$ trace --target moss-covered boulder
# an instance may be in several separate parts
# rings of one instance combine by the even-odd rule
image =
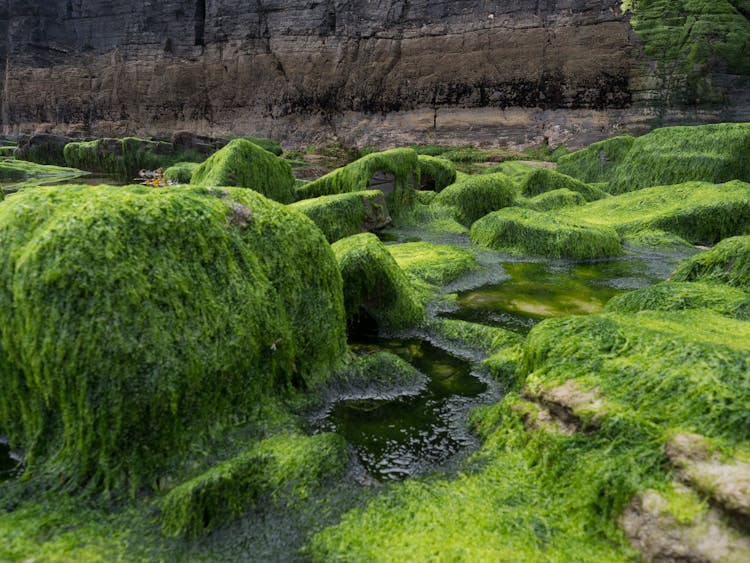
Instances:
[[[191,185],[208,186],[237,186],[251,189],[281,203],[292,203],[295,199],[295,180],[289,163],[245,139],[234,139],[225,147],[215,153],[193,171]]]
[[[121,139],[107,138],[90,141],[68,143],[64,149],[65,162],[67,166],[92,172],[110,175],[127,180],[135,178],[142,169],[152,170],[169,166],[175,159],[173,143],[130,137]]]
[[[7,182],[21,181],[32,179],[43,181],[64,180],[81,176],[86,174],[84,171],[72,168],[63,167],[52,165],[44,165],[17,159],[10,158],[0,160],[0,181]]]
[[[30,136],[23,136],[18,139],[18,145],[14,152],[14,156],[19,159],[40,164],[60,166],[66,166],[64,151],[64,147],[74,139],[62,136],[47,134],[37,134]]]
[[[622,235],[644,231],[660,231],[670,233],[695,244],[715,244],[724,238],[750,232],[750,184],[734,181],[723,184],[713,184],[701,182],[691,182],[677,185],[652,187],[593,202],[581,207],[570,208],[560,212],[559,217],[602,227],[612,227]]]
[[[329,242],[333,243],[338,240],[356,234],[381,228],[389,224],[391,220],[384,194],[376,190],[361,192],[353,192],[303,200],[292,204],[289,207],[306,215],[322,230]]]
[[[480,218],[492,212],[512,205],[517,196],[517,191],[507,176],[501,173],[471,176],[452,185],[440,192],[433,202],[434,205],[453,207],[457,210],[457,219],[466,225],[470,225]]]
[[[174,184],[189,184],[194,172],[198,167],[200,163],[190,162],[179,162],[168,168],[164,171],[164,178],[165,180]]]
[[[343,438],[336,434],[319,434],[312,437],[282,434],[265,440],[235,457],[216,466],[170,491],[164,499],[162,507],[162,532],[169,536],[198,536],[260,504],[292,504],[305,499],[328,479],[341,475],[345,467],[347,455],[347,447]]]
[[[638,138],[621,137],[594,144],[583,150],[560,158],[558,171],[580,179],[585,182],[606,182],[605,190],[610,193],[617,194],[653,186],[677,184],[693,181],[721,183],[737,179],[750,182],[750,123],[730,123],[687,127],[673,127],[657,129],[648,134]]]
[[[291,212],[250,190],[226,189],[68,186],[23,191],[0,205],[0,425],[16,447],[24,449],[29,474],[53,470],[73,484],[90,482],[94,488],[130,487],[133,491],[156,476],[205,432],[247,418],[268,396],[324,381],[346,350],[341,277],[333,253],[319,229],[303,215]]]
[[[529,199],[522,200],[517,203],[520,207],[527,207],[539,211],[548,211],[568,207],[585,205],[587,201],[584,196],[580,193],[565,189],[558,189],[552,191],[543,193]]]
[[[301,199],[374,189],[385,193],[392,213],[399,211],[403,206],[413,201],[415,189],[420,185],[420,165],[416,151],[409,149],[393,149],[386,151],[369,154],[350,164],[334,171],[297,189],[297,196]]]
[[[385,248],[394,258],[399,267],[407,273],[426,283],[441,286],[449,284],[468,272],[479,267],[476,257],[470,252],[453,246],[423,242],[410,242],[401,244],[389,245]]]
[[[439,192],[456,181],[456,169],[454,165],[451,161],[437,157],[433,157],[428,155],[419,155],[420,176],[421,178],[420,189]]]
[[[283,154],[283,150],[280,144],[272,139],[263,137],[245,136],[244,139],[249,141],[256,145],[273,154],[276,156],[280,156]]]
[[[604,198],[608,195],[598,188],[585,183],[564,174],[551,170],[543,168],[536,168],[524,177],[520,185],[523,195],[530,197],[536,196],[556,190],[560,190],[564,189],[581,194],[588,201],[593,201]]]
[[[424,318],[424,308],[419,301],[406,276],[386,248],[374,234],[365,233],[340,240],[332,245],[344,282],[344,301],[349,326],[356,326],[360,321],[372,319],[379,328],[401,329],[419,324]]]
[[[689,281],[718,282],[750,291],[750,236],[743,236],[730,238],[721,242],[711,250],[697,255],[683,263],[672,277],[673,281]]]
[[[522,254],[547,256],[553,258],[561,257],[583,259],[619,255],[622,251],[619,237],[613,228],[588,225],[584,223],[554,218],[551,214],[513,207],[492,213],[474,223],[470,232],[471,241],[482,247]]]

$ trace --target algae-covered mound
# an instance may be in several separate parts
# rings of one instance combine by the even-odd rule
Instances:
[[[675,184],[693,181],[721,183],[737,179],[750,181],[750,123],[728,123],[690,127],[673,127],[657,129],[639,138],[622,137],[594,144],[583,150],[563,157],[559,160],[558,171],[589,183],[606,182],[606,192],[617,194],[653,186]]]
[[[409,274],[426,283],[441,286],[449,284],[468,272],[478,267],[478,262],[475,256],[468,251],[451,246],[424,242],[412,242],[386,246],[388,251],[395,259],[399,267]]]
[[[580,193],[565,189],[558,189],[552,191],[543,193],[530,199],[517,201],[517,205],[521,207],[527,207],[539,211],[548,211],[565,207],[586,205],[587,201],[584,196]]]
[[[168,168],[164,171],[164,179],[175,184],[189,184],[193,174],[199,165],[199,163],[189,162],[179,162]]]
[[[245,136],[244,139],[249,141],[256,145],[273,154],[276,156],[280,156],[283,154],[283,150],[280,144],[272,139],[261,137]]]
[[[292,504],[296,501],[303,500],[321,485],[323,481],[340,475],[345,467],[347,452],[346,444],[341,436],[334,434],[320,434],[312,437],[282,434],[262,441],[250,449],[173,489],[164,499],[162,529],[167,536],[189,535],[194,536],[208,532],[219,525],[239,515],[255,505],[272,502]]]
[[[356,325],[366,316],[374,320],[378,327],[397,329],[409,327],[420,323],[424,317],[424,308],[419,302],[405,274],[385,247],[374,234],[365,233],[340,240],[332,245],[344,282],[344,298],[347,317],[350,326]]]
[[[616,296],[607,303],[604,311],[623,313],[635,313],[646,310],[659,311],[675,311],[691,309],[709,309],[731,317],[750,320],[750,295],[739,289],[721,284],[710,284],[686,282],[667,282]]]
[[[585,183],[564,174],[543,168],[537,168],[525,176],[520,185],[522,194],[529,197],[533,197],[556,190],[564,189],[581,194],[588,201],[593,201],[604,198],[607,194],[598,188]]]
[[[151,170],[167,166],[174,161],[174,147],[171,143],[130,137],[121,139],[107,138],[90,141],[68,143],[64,149],[64,154],[66,165],[71,167],[93,172],[113,175],[126,180],[135,177],[141,169]]]
[[[555,218],[550,214],[514,207],[492,213],[476,222],[472,227],[470,234],[472,242],[486,248],[524,254],[539,255],[554,258],[564,257],[568,258],[583,259],[619,255],[622,251],[619,237],[613,229],[605,226],[599,227],[573,221]]]
[[[430,190],[439,192],[456,181],[456,170],[454,165],[451,161],[441,158],[424,155],[419,155],[419,161],[421,181],[421,189]]]
[[[377,189],[388,195],[391,211],[409,201],[409,193],[419,185],[420,177],[420,163],[416,152],[411,149],[393,149],[386,151],[369,154],[350,164],[334,171],[297,189],[298,198],[303,199],[350,192]]]
[[[472,176],[452,185],[440,192],[433,202],[434,205],[453,207],[457,210],[457,219],[466,225],[470,225],[480,218],[492,212],[512,205],[517,196],[517,191],[507,176],[501,173]]]
[[[750,236],[741,236],[724,240],[711,250],[697,255],[683,263],[672,277],[673,281],[697,281],[721,283],[750,291]]]
[[[23,191],[2,204],[0,214],[0,425],[15,446],[25,449],[29,473],[43,473],[45,461],[72,484],[90,481],[94,487],[129,487],[132,491],[157,476],[173,456],[180,456],[194,439],[221,425],[249,417],[270,394],[323,381],[346,350],[341,278],[333,253],[319,229],[303,215],[291,212],[250,190],[230,189],[67,186]]]
[[[376,190],[340,194],[304,200],[291,204],[289,207],[306,215],[322,230],[329,242],[333,243],[342,238],[384,227],[391,222],[384,194]]]
[[[251,189],[281,203],[292,203],[295,199],[295,180],[289,163],[245,139],[234,139],[226,146],[212,155],[193,172],[191,179],[191,185],[208,186],[237,186]]]
[[[47,179],[51,180],[60,179],[73,178],[86,174],[81,170],[51,165],[43,165],[21,160],[10,159],[0,159],[0,182],[9,181],[19,181],[29,179]]]
[[[678,185],[652,187],[590,203],[582,207],[572,208],[560,212],[561,218],[604,227],[610,226],[622,234],[644,231],[662,231],[676,235],[694,244],[713,244],[725,238],[750,232],[750,184],[734,181],[718,185],[700,182],[690,182]]]

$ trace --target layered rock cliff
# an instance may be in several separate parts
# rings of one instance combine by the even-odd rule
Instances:
[[[1,124],[6,134],[36,131],[93,134],[165,134],[180,130],[220,135],[237,133],[273,136],[291,144],[335,138],[349,143],[384,145],[408,142],[525,143],[546,137],[555,142],[584,142],[627,127],[646,126],[654,117],[743,119],[742,85],[731,79],[733,69],[722,66],[721,96],[666,99],[664,92],[685,87],[685,81],[664,82],[675,70],[660,63],[661,50],[645,49],[620,0],[177,0],[116,2],[109,0],[0,0],[0,69],[3,73]],[[747,0],[720,0],[735,9]]]

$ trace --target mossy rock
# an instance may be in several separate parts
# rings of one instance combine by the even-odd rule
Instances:
[[[174,147],[171,143],[130,137],[121,139],[107,138],[90,141],[68,143],[64,149],[65,162],[67,166],[92,172],[111,175],[124,180],[135,178],[142,169],[153,170],[166,167],[175,161]]]
[[[677,184],[693,181],[703,181],[717,184],[737,180],[750,181],[750,124],[730,123],[689,127],[673,127],[657,129],[639,138],[622,137],[596,143],[581,151],[562,157],[559,162],[558,171],[586,182],[606,182],[606,192],[617,194],[654,186]]]
[[[472,176],[445,189],[435,198],[433,204],[449,207],[454,207],[457,211],[457,217],[460,222],[468,226],[487,214],[513,204],[517,196],[517,191],[505,174],[493,174]]]
[[[280,156],[283,154],[283,150],[280,144],[272,139],[260,137],[246,136],[241,138],[249,141],[276,156]]]
[[[472,352],[482,358],[496,354],[509,347],[519,346],[524,339],[514,332],[498,327],[493,327],[461,320],[447,319],[433,319],[427,326],[429,337],[441,347],[450,350],[457,350]]]
[[[229,189],[66,186],[23,191],[0,205],[0,347],[0,424],[15,446],[26,451],[27,472],[32,475],[52,471],[72,485],[89,483],[94,490],[128,488],[133,491],[157,478],[167,465],[203,433],[246,417],[268,397],[324,381],[346,350],[341,278],[333,253],[319,229],[305,216],[287,210],[251,190]]]
[[[15,153],[8,156],[14,156],[18,159],[45,165],[65,166],[66,164],[64,153],[64,146],[73,139],[64,136],[45,134],[39,134],[26,137],[20,137]]]
[[[456,181],[456,169],[452,162],[448,160],[436,157],[425,155],[419,155],[419,161],[421,182],[420,189],[439,192]]]
[[[162,502],[162,532],[168,536],[198,536],[206,533],[260,504],[279,503],[293,504],[305,499],[326,481],[342,475],[347,459],[347,447],[343,438],[336,434],[320,434],[311,437],[296,435],[279,435],[265,440],[243,453],[214,467],[170,491]]]
[[[386,248],[374,234],[365,233],[340,240],[332,245],[344,282],[344,301],[349,326],[355,326],[366,316],[374,320],[380,329],[401,329],[417,325],[423,321],[425,312],[406,276]]]
[[[675,281],[696,281],[720,283],[750,291],[750,236],[741,236],[724,240],[711,250],[697,255],[683,263],[671,278]]]
[[[164,171],[164,179],[175,184],[189,184],[194,172],[198,167],[200,163],[190,162],[179,162],[168,168]]]
[[[587,202],[586,198],[580,193],[565,189],[559,189],[544,193],[535,197],[517,202],[517,206],[525,207],[539,211],[548,211],[568,207],[585,205]]]
[[[429,284],[444,286],[454,281],[470,271],[479,267],[476,257],[468,251],[455,247],[425,242],[414,242],[386,246],[387,251],[394,257],[399,267],[407,273]]]
[[[634,313],[646,310],[659,311],[675,311],[693,309],[709,309],[728,316],[745,320],[750,320],[750,295],[739,289],[721,284],[709,284],[689,282],[667,282],[619,295],[610,300],[604,310],[608,312]]]
[[[191,179],[191,184],[201,186],[233,186],[249,188],[269,198],[282,203],[292,203],[295,199],[295,180],[290,165],[285,161],[245,139],[234,139],[226,146],[215,153],[194,170]]]
[[[291,204],[289,207],[306,215],[322,230],[329,242],[333,242],[352,235],[378,229],[388,225],[391,221],[384,195],[381,191],[372,190],[370,191],[346,193],[304,200]]]
[[[370,190],[379,190],[386,194],[389,209],[392,214],[398,214],[402,208],[413,202],[415,195],[415,188],[419,186],[420,178],[420,164],[416,152],[410,149],[394,149],[386,151],[369,154],[348,165],[334,171],[297,189],[297,195],[299,199],[313,198],[328,195]]]
[[[612,227],[622,235],[647,231],[661,231],[675,235],[693,244],[714,244],[727,237],[744,234],[750,231],[750,184],[734,181],[719,185],[701,182],[691,182],[677,185],[652,187],[590,203],[584,206],[566,209],[558,214],[561,218],[603,227]]]
[[[490,166],[481,172],[484,174],[489,174],[502,173],[509,177],[515,186],[520,186],[521,184],[528,174],[532,173],[536,168],[532,165],[523,161],[508,161]]]
[[[474,224],[470,232],[472,242],[486,248],[530,255],[538,255],[554,258],[564,258],[585,259],[619,255],[622,251],[619,237],[613,229],[606,227],[599,227],[556,218],[549,214],[521,208],[508,208],[488,215]]]
[[[48,180],[52,181],[58,179],[62,180],[75,178],[86,174],[84,171],[73,168],[62,167],[51,165],[44,165],[17,159],[4,159],[0,161],[0,181],[20,181],[30,179]]]
[[[560,190],[564,189],[581,194],[587,201],[593,201],[604,198],[608,195],[601,190],[564,174],[543,168],[537,168],[523,177],[520,185],[522,194],[528,197],[533,197],[556,190]]]

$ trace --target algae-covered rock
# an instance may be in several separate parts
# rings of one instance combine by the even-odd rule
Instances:
[[[334,171],[297,189],[297,196],[301,199],[374,189],[379,190],[386,194],[391,212],[395,212],[411,201],[420,180],[420,163],[416,152],[411,149],[393,149],[387,151],[369,154],[350,164]]]
[[[20,137],[18,141],[18,145],[15,151],[15,158],[40,164],[61,166],[65,166],[64,146],[73,140],[63,136],[47,134],[38,134],[30,136]]]
[[[517,196],[517,191],[506,175],[498,173],[492,174],[472,176],[450,186],[438,194],[433,203],[435,205],[454,207],[457,211],[457,219],[466,225],[470,225],[480,218],[492,212],[512,205]]]
[[[664,311],[674,311],[690,309],[710,309],[729,316],[746,320],[750,320],[750,295],[739,289],[721,284],[710,284],[686,282],[667,282],[616,296],[607,303],[605,310],[609,312],[634,313],[645,310]]]
[[[280,156],[283,154],[283,150],[279,143],[272,139],[261,137],[245,136],[244,139],[249,141],[256,145],[273,154],[276,156]]]
[[[359,321],[364,313],[373,319],[379,328],[401,329],[418,324],[424,319],[424,308],[419,302],[405,274],[385,247],[375,235],[367,233],[342,239],[332,245],[344,282],[344,300],[348,323],[353,326]]]
[[[532,197],[556,190],[564,189],[581,194],[588,201],[593,201],[604,198],[607,194],[598,188],[566,175],[555,171],[543,168],[536,168],[524,177],[520,185],[522,193],[527,196]]]
[[[162,530],[165,535],[172,536],[186,535],[195,536],[209,532],[218,525],[238,516],[259,503],[292,503],[306,498],[326,480],[341,475],[346,464],[347,448],[344,439],[336,434],[321,434],[310,437],[299,435],[280,435],[265,440],[235,457],[212,468],[202,474],[170,491],[163,500]]]
[[[171,143],[131,137],[121,139],[107,138],[90,141],[68,143],[64,149],[65,162],[67,166],[93,172],[112,175],[122,179],[130,179],[136,177],[141,168],[151,170],[166,166],[173,162],[174,147]]]
[[[492,249],[524,254],[539,255],[555,258],[564,257],[581,259],[619,255],[622,250],[618,235],[613,229],[606,227],[591,226],[584,223],[558,219],[549,214],[521,208],[508,208],[493,213],[479,220],[471,227],[470,238],[475,244]]]
[[[53,457],[55,469],[74,483],[92,482],[94,486],[137,488],[208,430],[247,417],[268,395],[323,381],[346,350],[341,278],[331,248],[315,225],[301,214],[291,212],[250,190],[234,189],[167,188],[70,186],[23,191],[0,206],[0,425],[16,446],[27,450],[27,471],[39,474]]]
[[[548,211],[565,207],[576,206],[580,206],[587,203],[586,198],[580,193],[565,189],[558,189],[552,191],[546,192],[532,198],[517,203],[518,206],[525,207],[539,211]]]
[[[164,171],[164,179],[175,184],[189,184],[194,172],[198,167],[200,163],[190,162],[179,162],[168,168]]]
[[[71,179],[85,174],[84,171],[73,168],[62,167],[53,165],[44,165],[17,159],[2,159],[0,162],[0,181],[20,181],[29,179],[48,180],[46,181]]]
[[[607,182],[606,192],[616,194],[652,186],[676,184],[692,181],[704,181],[714,183],[722,183],[737,179],[750,182],[750,123],[726,123],[687,127],[672,127],[657,129],[639,138],[621,137],[594,144],[583,150],[560,158],[558,171],[588,182]]]
[[[295,180],[289,163],[245,139],[234,139],[225,147],[215,153],[195,169],[191,178],[191,185],[208,186],[237,186],[251,189],[281,203],[292,203],[295,199]]]
[[[391,221],[384,194],[376,190],[361,192],[353,192],[303,200],[292,204],[289,207],[306,215],[321,229],[330,243],[349,236],[378,229],[388,225]]]
[[[424,155],[419,155],[419,161],[421,181],[420,189],[439,192],[456,181],[456,170],[454,165],[451,161],[441,158]]]
[[[698,281],[722,283],[750,291],[750,236],[741,236],[724,240],[711,250],[697,255],[683,263],[672,277],[673,281]]]
[[[427,283],[442,286],[449,284],[471,270],[478,268],[478,263],[476,257],[468,251],[455,247],[425,242],[415,242],[392,245],[385,247],[395,259],[399,267],[409,274]]]

